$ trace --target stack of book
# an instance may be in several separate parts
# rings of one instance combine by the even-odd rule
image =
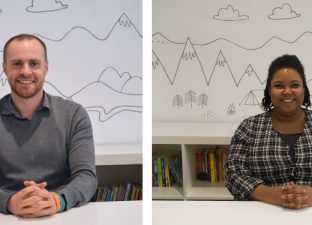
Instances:
[[[170,156],[163,154],[157,154],[153,156],[152,163],[152,183],[153,187],[172,187],[170,186],[182,187],[182,162],[181,153],[177,156]]]
[[[129,183],[125,184],[122,184],[110,187],[98,187],[95,194],[91,200],[91,202],[97,202],[118,201],[127,201],[138,200],[142,200],[142,185],[138,183]]]
[[[218,146],[217,148],[208,150],[209,149],[204,149],[203,151],[199,152],[196,153],[196,170],[197,178],[200,180],[207,180],[207,181],[212,183],[217,182],[223,182],[224,180],[224,165],[227,161],[228,157],[228,152],[222,151],[218,151]]]

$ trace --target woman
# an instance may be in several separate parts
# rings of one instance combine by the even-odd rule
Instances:
[[[310,98],[310,94],[307,85],[303,67],[298,58],[294,55],[284,55],[272,61],[270,68],[262,102],[262,106],[265,112],[247,119],[242,122],[236,131],[232,139],[230,151],[229,160],[225,166],[225,184],[233,196],[235,200],[248,200],[252,199],[266,202],[288,208],[298,209],[312,206],[312,112],[306,109],[311,105]]]

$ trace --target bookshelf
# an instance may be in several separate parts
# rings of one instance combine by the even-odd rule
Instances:
[[[207,181],[201,181],[196,178],[196,152],[203,148],[213,148],[216,146],[220,146],[220,151],[224,151],[229,148],[231,139],[239,123],[228,122],[198,123],[175,123],[153,122],[152,145],[153,154],[163,151],[167,152],[180,152],[182,156],[183,182],[183,187],[153,187],[152,192],[152,196],[154,200],[233,200],[232,196],[225,187],[223,182],[219,182],[211,183]]]
[[[96,169],[98,181],[98,187],[111,186],[129,182],[142,183],[142,144],[109,144],[104,145],[95,145],[95,159]]]

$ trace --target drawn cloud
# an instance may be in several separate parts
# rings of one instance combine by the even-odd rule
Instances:
[[[212,17],[216,20],[229,21],[234,21],[247,20],[250,18],[246,15],[241,15],[239,14],[239,10],[236,9],[234,10],[233,6],[229,5],[225,8],[223,8],[219,9],[218,14],[219,15],[215,15]]]
[[[292,19],[299,17],[300,17],[300,14],[298,14],[294,11],[292,9],[290,5],[286,3],[281,7],[278,7],[273,9],[272,14],[269,15],[268,18],[274,20]]]
[[[28,7],[27,7],[26,11],[34,13],[47,12],[51,12],[59,10],[65,9],[69,6],[67,5],[63,5],[61,1],[53,0],[32,0],[32,5]]]

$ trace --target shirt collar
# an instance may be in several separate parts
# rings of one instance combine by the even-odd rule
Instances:
[[[22,117],[15,107],[12,101],[11,94],[7,94],[9,95],[4,96],[2,100],[1,99],[2,103],[1,114],[6,115],[13,115],[17,118],[20,119],[24,119],[26,118]],[[50,104],[48,96],[49,95],[45,92],[43,92],[43,102],[42,106],[37,109],[36,112],[38,112],[44,109],[50,110]]]

